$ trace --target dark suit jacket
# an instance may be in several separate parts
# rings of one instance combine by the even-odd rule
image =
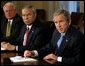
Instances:
[[[47,32],[43,24],[44,23],[38,22],[40,21],[35,21],[32,26],[30,30],[29,35],[27,39],[27,42],[26,46],[23,46],[23,41],[26,28],[26,25],[24,25],[20,33],[19,39],[18,37],[16,44],[17,42],[18,46],[18,51],[23,52],[21,51],[28,50],[35,50],[39,49],[44,46],[45,46],[48,41],[49,37],[48,39],[49,33],[47,36]]]
[[[2,32],[1,31],[0,29],[0,38],[4,37],[3,36]]]
[[[48,44],[47,45],[47,46],[39,50],[38,49],[39,57],[41,57],[51,53],[56,53],[57,56],[61,56],[62,58],[62,64],[76,64],[80,62],[80,48],[81,46],[84,42],[84,38],[82,33],[81,33],[77,30],[71,26],[68,30],[64,37],[64,39],[61,44],[59,50],[56,46],[57,42],[60,36],[60,33],[56,30],[54,31],[53,36],[50,43]]]
[[[1,30],[3,37],[2,36],[1,41],[3,41],[10,42],[12,45],[13,41],[14,40],[19,36],[22,25],[24,24],[22,19],[17,13],[16,15],[13,19],[12,27],[11,31],[11,35],[8,37],[6,37],[6,32],[7,22],[8,20],[4,17],[2,18],[1,23]]]

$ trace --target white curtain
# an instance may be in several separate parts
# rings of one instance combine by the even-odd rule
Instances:
[[[77,12],[77,1],[60,1],[60,9],[64,9],[69,11],[70,13],[73,12]]]

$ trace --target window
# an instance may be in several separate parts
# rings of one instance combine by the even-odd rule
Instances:
[[[60,9],[64,9],[69,11],[70,13],[73,12],[80,12],[80,2],[78,1],[60,1]]]

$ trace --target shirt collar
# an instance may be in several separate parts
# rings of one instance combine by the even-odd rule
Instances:
[[[65,36],[66,33],[61,33],[61,36]]]
[[[12,25],[13,19],[9,20],[9,19],[7,20],[10,21],[10,25],[11,23]]]
[[[28,25],[25,27],[30,29],[29,30],[31,29],[32,25]]]

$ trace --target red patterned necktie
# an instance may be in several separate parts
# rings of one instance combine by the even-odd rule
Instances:
[[[23,46],[26,46],[28,36],[29,32],[29,28],[27,29],[26,29],[24,37]]]

